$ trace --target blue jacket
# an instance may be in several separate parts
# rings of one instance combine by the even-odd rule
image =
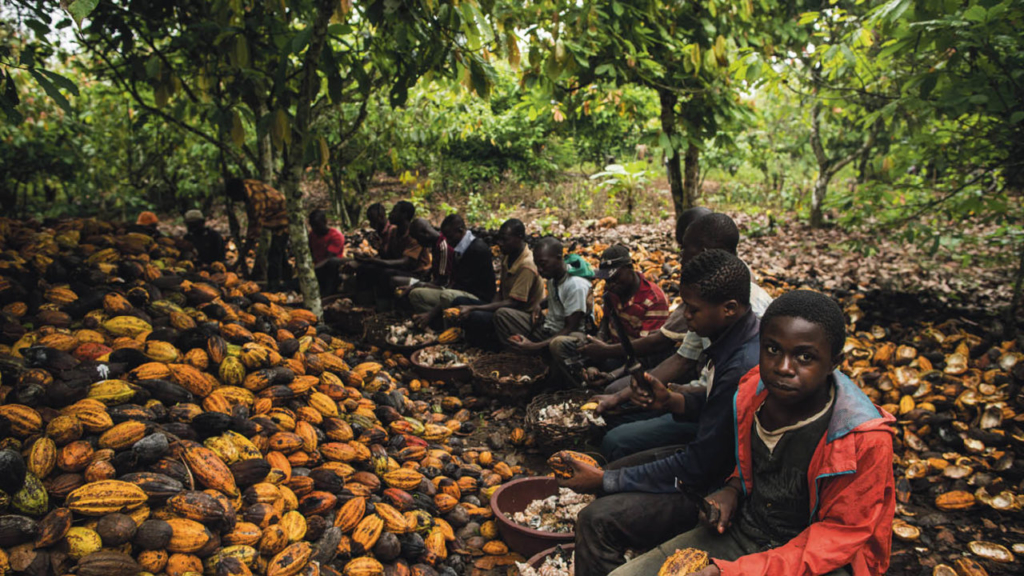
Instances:
[[[684,450],[662,459],[642,465],[604,472],[602,489],[607,493],[625,492],[668,493],[676,492],[676,481],[699,491],[718,486],[729,476],[735,465],[733,447],[735,443],[735,432],[733,424],[733,401],[740,379],[759,363],[759,319],[749,310],[706,349],[703,355],[715,367],[709,395],[704,389],[684,393],[686,411],[681,417],[687,420],[696,420],[698,425],[696,438]]]

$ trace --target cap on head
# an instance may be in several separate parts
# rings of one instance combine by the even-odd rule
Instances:
[[[142,226],[150,226],[158,224],[158,219],[154,212],[148,211],[144,211],[139,214],[137,219],[136,224]]]
[[[196,209],[191,209],[186,212],[184,216],[184,220],[186,224],[205,221],[204,215],[200,210]]]
[[[633,264],[629,249],[625,245],[618,244],[605,249],[601,256],[599,267],[595,274],[596,278],[606,279],[613,275],[619,268]]]

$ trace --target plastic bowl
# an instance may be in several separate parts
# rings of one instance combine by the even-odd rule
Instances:
[[[497,522],[498,529],[505,543],[515,552],[529,558],[547,549],[560,544],[564,545],[574,543],[575,533],[555,533],[536,530],[516,523],[504,515],[522,511],[532,502],[558,493],[557,479],[545,477],[531,477],[514,480],[501,486],[491,497],[490,504]]]
[[[416,351],[410,356],[410,360],[414,367],[414,369],[420,377],[428,380],[435,381],[440,380],[445,382],[449,382],[457,380],[462,381],[467,381],[471,379],[472,375],[468,364],[464,364],[452,367],[439,367],[429,366],[423,363],[420,356],[433,346],[429,346]]]
[[[556,545],[537,554],[529,558],[527,562],[529,565],[535,569],[539,569],[547,557],[555,553],[559,545]],[[565,552],[572,553],[574,550],[574,543],[560,545]]]

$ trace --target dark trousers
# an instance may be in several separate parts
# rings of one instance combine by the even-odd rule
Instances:
[[[363,263],[362,262],[356,272],[357,303],[365,305],[375,305],[379,308],[389,309],[393,306],[395,297],[394,288],[391,281],[395,276],[413,276],[409,271]]]
[[[576,524],[575,551],[575,573],[588,576],[604,576],[625,563],[623,555],[627,549],[648,550],[696,526],[698,518],[697,506],[680,493],[664,494],[632,493],[618,493],[600,497],[581,511]],[[675,446],[651,450],[618,460],[608,465],[609,470],[639,465],[669,456],[683,447]]]
[[[695,437],[698,427],[696,422],[677,422],[671,414],[662,414],[645,411],[639,411],[629,415],[638,417],[631,420],[627,417],[617,423],[610,417],[605,418],[610,428],[603,437],[600,448],[602,455],[609,461],[614,461],[649,450],[663,448],[689,442]]]
[[[289,236],[286,229],[283,231],[275,231],[272,233],[268,256],[267,273],[268,289],[273,290],[279,289],[283,283],[289,280],[291,276],[291,270],[288,259]]]
[[[493,323],[494,312],[486,311],[473,311],[460,323],[465,333],[465,340],[474,346],[484,350],[498,351],[501,347],[497,339]],[[457,298],[450,304],[455,307],[466,305],[478,305],[484,302],[470,298]]]
[[[340,258],[329,258],[324,264],[315,270],[320,290],[321,295],[324,296],[335,294],[338,290],[340,279],[339,274],[342,262]]]

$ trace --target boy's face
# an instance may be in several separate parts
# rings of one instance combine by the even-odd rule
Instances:
[[[535,254],[535,263],[539,273],[543,278],[550,279],[555,277],[560,269],[564,269],[564,262],[562,261],[561,254],[556,250],[547,248],[543,248]]]
[[[680,266],[684,266],[703,251],[699,239],[691,232],[693,228],[689,227],[684,234],[680,243],[681,250],[680,259]]]
[[[370,212],[367,215],[371,228],[372,228],[378,231],[383,230],[387,221],[385,215],[383,211],[376,211]]]
[[[685,284],[680,287],[680,295],[685,306],[684,315],[687,322],[688,329],[702,337],[714,339],[728,328],[735,319],[739,312],[739,305],[734,299],[718,304],[711,303],[701,297],[698,289],[695,285]]]
[[[500,232],[497,238],[497,243],[501,252],[506,255],[511,254],[521,248],[523,241],[524,240],[512,234],[504,232]]]
[[[623,298],[628,295],[632,288],[634,280],[636,276],[632,266],[627,265],[619,267],[606,281],[605,290],[616,295],[621,298]]]
[[[787,404],[801,404],[827,392],[828,377],[837,366],[840,359],[833,358],[825,331],[820,325],[812,323],[802,317],[776,317],[761,327],[760,342],[760,369],[761,377],[770,395]]]
[[[441,229],[441,233],[443,234],[450,245],[454,246],[460,243],[464,237],[466,232],[465,227],[455,226],[443,226]]]

